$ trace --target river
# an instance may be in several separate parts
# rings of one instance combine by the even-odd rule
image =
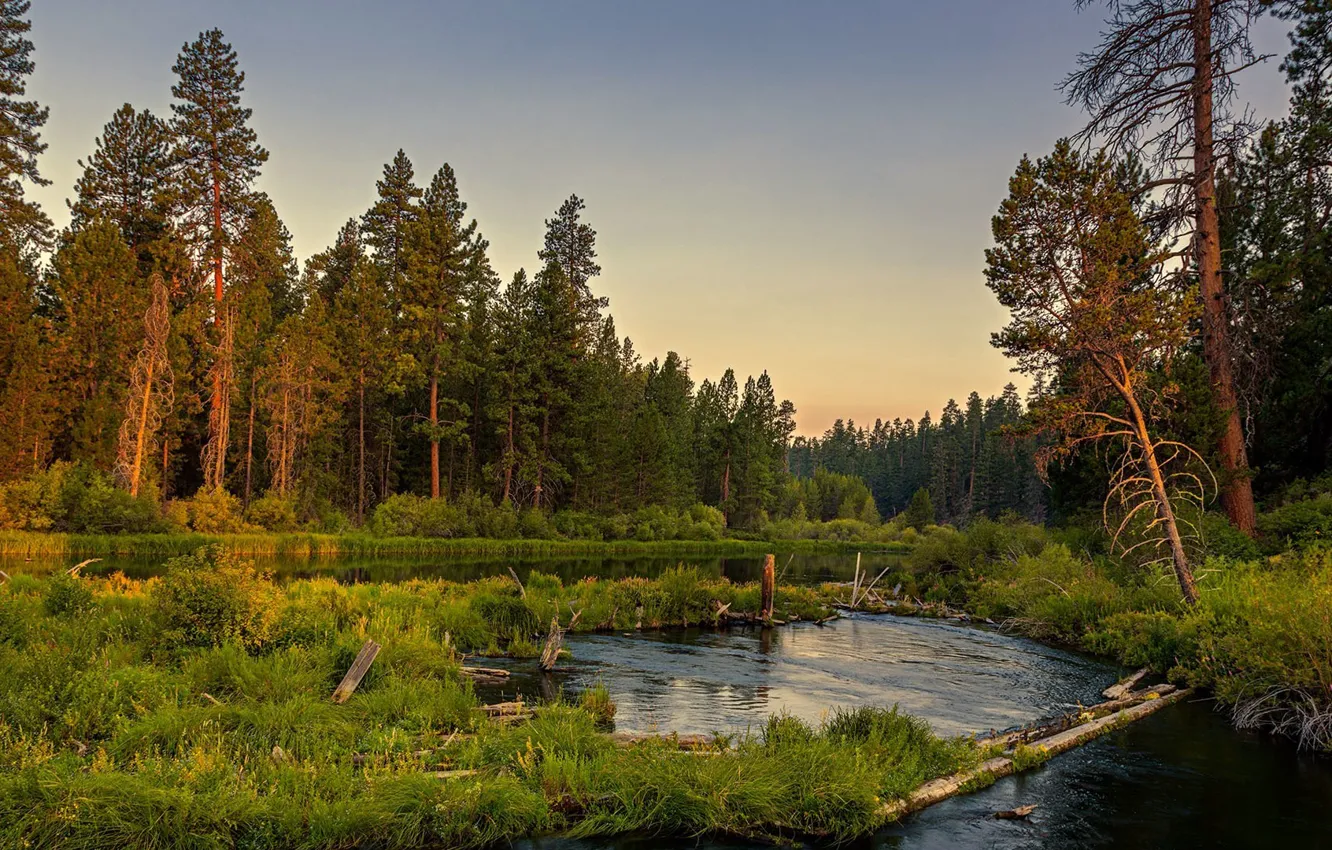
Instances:
[[[1123,671],[1102,661],[986,629],[936,621],[885,616],[852,616],[818,628],[810,623],[766,631],[744,630],[722,633],[695,630],[629,635],[582,635],[569,638],[572,659],[557,677],[539,677],[532,661],[508,662],[515,674],[506,687],[483,694],[489,698],[548,695],[604,683],[618,707],[616,728],[627,731],[734,732],[757,726],[768,714],[785,711],[815,723],[833,706],[896,705],[929,721],[938,734],[954,735],[1007,727],[1099,700],[1100,691]],[[977,793],[955,797],[851,846],[911,850],[1038,848],[1073,850],[1097,848],[1332,848],[1332,758],[1297,753],[1291,744],[1259,734],[1236,732],[1208,701],[1183,702]],[[511,564],[523,578],[534,569],[573,581],[585,576],[654,575],[678,563],[680,558],[580,558],[549,559],[394,559],[273,561],[265,564],[282,580],[325,574],[347,583],[433,577],[462,581],[506,573]],[[652,837],[601,842],[550,839],[519,845],[530,850],[644,850],[674,846],[715,850],[750,846],[719,841]],[[790,584],[851,579],[855,555],[783,555],[777,562]],[[689,558],[708,573],[746,582],[758,577],[759,558]],[[110,559],[92,568],[144,577],[161,571],[161,559]],[[996,820],[993,812],[1030,804],[1039,807],[1028,821]],[[50,570],[65,563],[7,562],[0,567],[10,572]],[[863,567],[876,573],[901,556],[865,555]]]

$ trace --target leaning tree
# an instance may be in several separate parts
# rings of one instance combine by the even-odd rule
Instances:
[[[1187,241],[1181,277],[1196,278],[1200,298],[1203,354],[1209,369],[1214,401],[1223,419],[1217,450],[1226,475],[1221,499],[1231,523],[1249,535],[1255,534],[1256,519],[1245,439],[1240,419],[1223,274],[1217,191],[1217,172],[1252,130],[1241,111],[1234,110],[1236,74],[1268,57],[1256,55],[1249,37],[1253,22],[1274,0],[1104,0],[1111,14],[1097,49],[1079,56],[1078,69],[1061,84],[1069,102],[1084,107],[1090,118],[1081,138],[1101,144],[1115,155],[1138,157],[1153,168],[1154,177],[1132,188],[1156,199],[1150,218],[1159,231]],[[1078,7],[1094,6],[1101,0],[1076,0]]]
[[[1162,436],[1155,423],[1170,394],[1151,379],[1189,340],[1189,324],[1196,315],[1196,294],[1163,282],[1162,261],[1168,251],[1141,221],[1124,171],[1103,154],[1083,155],[1064,139],[1050,156],[1034,161],[1024,157],[1009,185],[1010,192],[993,221],[994,248],[987,251],[986,283],[1011,314],[1011,321],[991,342],[1017,361],[1017,369],[1053,388],[1032,405],[1031,426],[1054,437],[1040,452],[1038,467],[1043,477],[1051,464],[1081,447],[1107,443],[1115,446],[1105,513],[1108,528],[1124,553],[1145,547],[1156,554],[1152,560],[1171,562],[1185,600],[1193,604],[1198,596],[1184,540],[1196,532],[1177,510],[1182,499],[1202,505],[1206,464],[1194,449]],[[1132,545],[1124,535],[1129,528],[1142,534]],[[1120,509],[1115,522],[1110,520],[1112,506]]]

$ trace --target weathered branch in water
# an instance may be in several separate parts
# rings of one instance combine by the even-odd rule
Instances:
[[[890,821],[935,804],[951,797],[987,786],[997,779],[1013,774],[1032,765],[1018,765],[1015,756],[1006,755],[989,759],[975,768],[925,783],[904,799],[891,801],[882,806],[878,813],[881,818]],[[1145,717],[1192,694],[1194,689],[1183,689],[1153,698],[1149,698],[1099,719],[1093,720],[1033,741],[1030,745],[1039,755],[1047,757],[1059,754],[1089,741],[1112,730]]]

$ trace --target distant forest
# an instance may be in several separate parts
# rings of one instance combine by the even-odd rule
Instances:
[[[758,528],[768,519],[805,512],[792,479],[820,467],[870,480],[878,510],[855,507],[859,520],[895,513],[919,486],[939,486],[942,515],[953,518],[1025,505],[1011,490],[1022,474],[998,469],[1023,457],[999,452],[993,429],[1020,416],[1020,404],[1008,394],[962,424],[951,407],[939,424],[897,425],[854,438],[866,459],[850,460],[838,430],[822,441],[793,441],[795,407],[777,398],[768,374],[741,379],[731,371],[696,384],[685,357],[674,352],[646,362],[618,332],[604,298],[596,293],[598,238],[577,195],[557,204],[529,270],[501,279],[448,163],[423,178],[402,150],[385,165],[374,205],[346,223],[328,249],[299,264],[277,209],[254,185],[270,156],[253,130],[238,56],[219,30],[204,32],[178,54],[169,117],[123,105],[94,141],[70,200],[71,223],[61,231],[23,193],[23,185],[43,182],[38,166],[46,107],[22,99],[32,51],[23,3],[4,3],[3,110],[18,119],[0,138],[5,193],[0,218],[0,363],[0,481],[26,480],[56,463],[74,464],[11,508],[10,526],[37,527],[43,486],[65,500],[70,474],[94,490],[110,483],[137,501],[197,501],[194,526],[221,530],[263,498],[266,513],[334,527],[365,522],[375,507],[394,494],[477,499],[521,510],[627,513],[650,506],[719,508],[733,528]]]
[[[877,421],[869,428],[840,420],[819,439],[794,438],[790,451],[790,471],[798,477],[812,478],[818,470],[864,479],[882,516],[893,516],[905,511],[918,489],[928,490],[937,521],[963,525],[974,517],[996,517],[1010,512],[1040,522],[1046,518],[1048,490],[1036,475],[1034,438],[1013,431],[1023,420],[1025,406],[1014,385],[1009,384],[1000,396],[983,400],[976,392],[969,395],[964,409],[950,399],[936,423],[927,411],[918,422],[897,419],[890,423]]]

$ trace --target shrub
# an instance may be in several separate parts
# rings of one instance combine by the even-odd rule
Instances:
[[[280,613],[281,594],[273,584],[268,575],[257,570],[252,563],[229,553],[219,546],[204,547],[191,555],[177,557],[167,562],[165,575],[152,593],[162,621],[166,640],[190,646],[218,646],[232,642],[248,649],[261,647],[272,638]]]
[[[252,502],[245,514],[246,521],[271,532],[288,532],[296,530],[298,524],[294,499],[282,496],[275,493],[268,493]]]
[[[84,580],[60,572],[48,579],[43,596],[43,606],[46,613],[52,616],[70,616],[79,614],[91,608],[94,596]]]
[[[242,532],[249,529],[241,517],[239,500],[223,489],[219,488],[211,492],[202,490],[187,502],[190,526],[194,531],[205,534],[221,534]]]
[[[0,486],[0,529],[86,533],[152,532],[166,529],[159,513],[155,492],[149,487],[136,498],[116,487],[110,475],[86,465],[57,462],[47,469],[24,480]]]

